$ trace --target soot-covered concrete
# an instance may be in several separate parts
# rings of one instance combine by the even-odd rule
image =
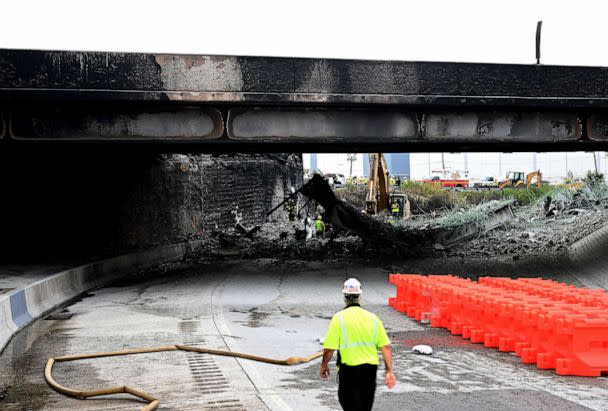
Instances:
[[[302,184],[301,156],[284,154],[230,155],[199,154],[195,155],[125,151],[119,153],[102,150],[90,150],[76,154],[68,152],[12,152],[8,150],[0,153],[0,185],[1,189],[0,224],[3,242],[9,244],[1,255],[3,260],[27,258],[31,260],[33,256],[58,257],[90,255],[95,256],[107,255],[169,243],[210,236],[212,231],[234,226],[238,214],[245,227],[263,222],[266,213],[292,189]],[[281,209],[271,218],[286,218]]]

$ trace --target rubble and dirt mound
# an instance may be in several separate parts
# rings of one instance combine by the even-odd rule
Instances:
[[[516,218],[497,229],[479,236],[466,243],[459,244],[448,251],[448,254],[464,257],[485,257],[507,255],[517,260],[521,255],[563,255],[570,245],[596,231],[608,222],[608,185],[602,181],[590,184],[580,189],[557,188],[544,198],[540,198],[528,205],[515,208]]]
[[[325,218],[336,228],[344,232],[356,234],[368,242],[383,246],[396,246],[403,253],[414,252],[415,248],[427,246],[433,243],[433,239],[430,233],[420,230],[404,230],[371,217],[337,198],[334,192],[325,178],[316,173],[305,185],[300,188],[300,192],[306,197],[315,201],[325,210]]]
[[[561,254],[565,253],[568,246],[594,232],[608,222],[608,209],[578,209],[576,214],[564,214],[557,218],[545,218],[525,219],[526,213],[537,213],[540,207],[536,206],[528,210],[516,210],[518,217],[514,220],[495,230],[479,236],[466,243],[459,244],[450,250],[449,254],[470,257],[483,257],[507,255],[517,258],[525,254],[536,254],[540,255]]]
[[[347,204],[349,204],[358,210],[365,210],[366,205],[365,200],[367,186],[362,184],[348,184],[344,187],[340,187],[334,190],[337,198],[338,198]]]
[[[462,199],[449,209],[441,201],[438,208],[427,208],[428,213],[419,208],[418,213],[408,220],[394,219],[388,211],[371,216],[362,211],[365,193],[361,190],[351,189],[334,191],[322,176],[316,175],[297,191],[306,197],[298,215],[291,221],[276,219],[272,222],[266,222],[250,230],[245,229],[225,230],[217,234],[222,253],[245,257],[257,257],[326,260],[354,257],[377,258],[382,256],[403,257],[408,256],[474,258],[503,257],[515,260],[522,257],[541,256],[549,258],[562,258],[570,244],[592,233],[608,222],[608,187],[603,181],[578,190],[563,188],[521,191],[516,198],[504,199],[504,194],[488,196],[489,201],[468,203]],[[307,239],[305,220],[322,213],[328,229],[324,236]],[[436,189],[431,189],[429,195],[436,196]],[[427,201],[418,199],[418,205]],[[459,196],[458,192],[449,196]],[[309,229],[312,222],[308,220]]]
[[[313,210],[321,209],[329,228],[324,238],[317,238],[306,242],[306,224],[310,226],[311,222],[306,215],[296,221],[267,224],[248,230],[237,223],[234,233],[223,231],[219,237],[225,253],[230,248],[235,255],[251,257],[273,257],[277,256],[319,258],[355,253],[360,256],[367,254],[372,255],[415,256],[426,255],[444,249],[446,245],[465,240],[478,234],[495,228],[505,220],[514,217],[510,207],[512,201],[493,201],[472,208],[445,215],[438,219],[428,219],[424,217],[414,220],[398,220],[385,213],[378,216],[370,216],[338,198],[326,180],[321,175],[315,175],[297,191],[309,199],[307,203],[314,201]]]
[[[282,222],[267,222],[260,226],[253,236],[247,237],[235,229],[231,229],[216,233],[219,246],[214,252],[214,257],[265,258],[278,258],[316,260],[324,260],[352,256],[364,256],[367,252],[367,246],[358,236],[345,234],[334,236],[329,235],[322,237],[316,237],[306,241],[300,234],[304,229],[304,221],[284,221]]]

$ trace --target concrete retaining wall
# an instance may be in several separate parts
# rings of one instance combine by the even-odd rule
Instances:
[[[582,284],[588,287],[601,287],[608,290],[608,223],[598,230],[572,244],[569,250],[569,255],[573,267],[572,272]]]
[[[189,252],[201,246],[202,240],[170,245],[140,252],[123,255],[65,270],[50,276],[0,298],[0,353],[14,334],[21,329],[44,314],[84,292],[108,283],[120,277],[126,273],[153,267],[163,263],[179,261]]]
[[[11,240],[3,248],[4,254],[26,262],[33,254],[43,260],[68,260],[89,255],[119,255],[165,244],[172,244],[212,235],[213,231],[234,227],[237,212],[246,228],[266,221],[266,213],[302,184],[302,163],[300,154],[240,154],[222,155],[200,154],[161,154],[129,148],[113,151],[91,148],[75,154],[72,150],[45,151],[41,150],[25,151],[20,154],[0,149],[0,172],[3,194],[15,201],[3,201],[0,221],[3,237]],[[271,219],[288,219],[287,213],[281,208],[271,215]],[[27,167],[23,167],[23,158],[27,158]]]

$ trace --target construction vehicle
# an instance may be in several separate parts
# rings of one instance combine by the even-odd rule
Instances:
[[[389,207],[389,174],[385,159],[382,153],[369,153],[369,174],[366,197],[366,212],[369,214],[375,214]]]
[[[586,185],[584,181],[579,180],[572,178],[565,178],[561,184],[558,186],[562,187],[575,191],[582,189]]]
[[[387,166],[382,153],[369,153],[369,168],[370,172],[367,184],[366,203],[366,212],[369,214],[375,214],[387,209],[395,202],[399,205],[399,214],[398,218],[407,220],[410,216],[410,208],[409,201],[406,194],[389,193],[389,186],[390,180]]]
[[[436,185],[445,188],[452,188],[457,189],[470,187],[469,186],[470,183],[468,178],[462,178],[460,171],[452,171],[443,169],[445,170],[433,171],[434,176],[433,177],[421,180],[423,183]],[[468,175],[466,170],[463,174]]]
[[[484,177],[483,179],[476,181],[472,182],[471,186],[477,190],[484,189],[491,190],[489,189],[497,188],[498,184],[497,180],[493,177]]]
[[[399,214],[392,216],[399,219],[408,220],[411,216],[411,212],[410,203],[407,194],[391,193],[389,196],[389,203],[392,207],[392,203],[396,203],[399,207]]]
[[[526,175],[524,172],[516,171],[509,171],[506,176],[506,179],[499,184],[499,188],[503,189],[507,187],[520,188],[528,188],[532,185],[532,181],[536,178],[536,184],[539,189],[542,183],[542,174],[540,170],[537,170]]]

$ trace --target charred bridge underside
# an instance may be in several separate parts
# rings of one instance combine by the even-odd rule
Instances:
[[[167,55],[125,53],[0,50],[0,148],[49,149],[88,145],[144,145],[164,152],[243,152],[438,151],[513,151],[608,150],[608,68],[598,67],[338,60],[291,58]]]

